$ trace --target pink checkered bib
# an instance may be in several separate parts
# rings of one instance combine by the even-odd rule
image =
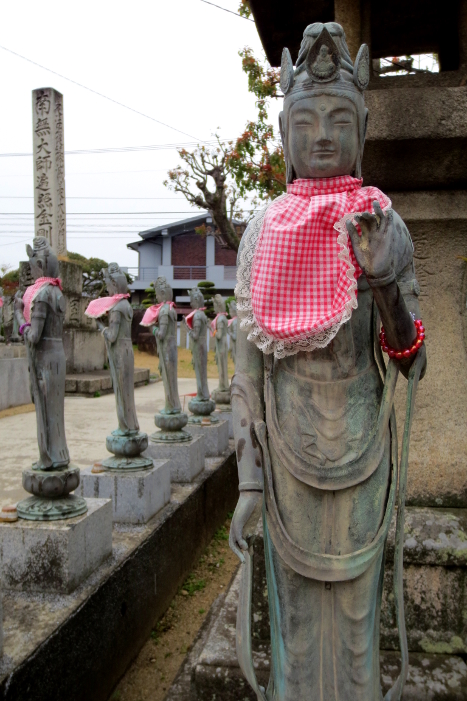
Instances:
[[[329,178],[297,180],[287,187],[287,194],[276,201],[267,209],[258,238],[251,271],[251,306],[259,334],[264,338],[263,350],[280,356],[327,345],[357,306],[357,279],[362,273],[355,258],[345,224],[358,213],[373,212],[372,202],[377,200],[384,211],[391,207],[390,199],[375,187],[362,187],[362,180],[347,175]],[[281,349],[279,354],[274,347],[277,340]]]

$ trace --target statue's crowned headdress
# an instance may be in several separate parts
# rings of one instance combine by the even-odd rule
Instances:
[[[29,260],[31,266],[39,267],[42,272],[42,275],[48,277],[56,277],[58,274],[58,260],[49,243],[45,237],[40,236],[33,238],[33,248],[28,244],[26,245],[26,249]]]
[[[106,284],[108,285],[113,283],[118,293],[126,293],[128,290],[128,282],[125,274],[117,263],[114,262],[109,264],[108,268],[104,268],[102,271]]]
[[[198,303],[200,307],[204,305],[204,297],[200,288],[196,287],[193,288],[189,290],[190,299],[193,301]]]
[[[361,178],[361,162],[365,137],[367,113],[364,103],[363,94],[368,85],[370,76],[370,61],[368,45],[362,44],[353,64],[347,45],[343,28],[335,22],[325,23],[315,23],[308,26],[304,32],[295,69],[290,52],[287,48],[283,48],[281,66],[280,85],[284,95],[284,109],[281,115],[281,129],[283,136],[287,134],[288,124],[288,115],[290,108],[297,100],[326,94],[347,98],[354,103],[358,115],[360,152],[355,175]],[[293,182],[293,169],[287,157],[287,144],[284,143],[287,171],[287,182]]]
[[[157,295],[158,292],[162,296],[165,301],[172,301],[173,297],[173,291],[170,285],[164,276],[159,276],[154,283],[154,287]]]

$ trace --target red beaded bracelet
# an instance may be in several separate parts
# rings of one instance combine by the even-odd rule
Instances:
[[[425,329],[420,318],[414,322],[417,332],[417,339],[411,347],[401,351],[397,351],[389,346],[387,342],[385,332],[383,327],[381,328],[380,337],[380,344],[383,352],[387,353],[390,358],[402,359],[403,358],[408,358],[415,354],[423,344],[425,337]]]

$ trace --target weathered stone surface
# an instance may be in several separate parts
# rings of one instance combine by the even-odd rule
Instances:
[[[197,424],[192,424],[188,423],[185,430],[195,437],[203,435],[205,444],[205,453],[206,457],[212,457],[219,456],[227,450],[229,445],[229,422],[224,420],[208,426],[204,426]]]
[[[81,373],[90,372],[96,370],[102,370],[105,362],[105,350],[103,338],[100,333],[93,329],[75,328],[66,326],[64,330],[63,342],[67,360],[67,373]]]
[[[34,701],[102,701],[109,698],[115,685],[148,639],[151,631],[168,607],[178,589],[235,503],[237,494],[237,471],[233,449],[227,457],[207,460],[205,470],[191,484],[173,485],[171,502],[146,524],[137,526],[120,524],[114,526],[112,556],[70,595],[51,593],[31,594],[9,590],[4,592],[4,654],[0,661],[0,700],[5,701],[31,700],[31,679],[34,683]]]
[[[12,589],[25,592],[51,592],[70,593],[104,561],[112,553],[112,505],[109,499],[87,499],[88,511],[84,515],[62,521],[51,522],[18,520],[12,523],[0,523],[0,559],[3,585],[5,589]]]
[[[427,332],[426,342],[428,363],[427,372],[418,389],[411,439],[408,480],[408,503],[420,506],[467,506],[467,435],[464,418],[467,395],[466,331],[467,265],[457,257],[464,254],[467,233],[466,194],[444,193],[390,193],[394,206],[407,224],[414,242],[416,274],[420,287],[420,302],[422,318]],[[399,431],[402,431],[405,408],[406,381],[400,377],[396,393],[396,409]]]
[[[107,471],[96,474],[92,473],[92,466],[81,471],[81,482],[77,492],[86,498],[112,498],[113,521],[117,523],[126,523],[137,524],[146,523],[170,501],[171,485],[170,460],[154,460],[154,467],[149,469],[130,471],[121,470],[115,471]]]
[[[233,428],[233,415],[231,410],[225,410],[222,405],[217,405],[214,414],[217,417],[222,421],[228,421],[229,427],[229,439],[234,439]]]
[[[412,700],[424,699],[441,700],[467,699],[467,667],[460,656],[467,652],[467,510],[408,507],[406,511],[404,559],[405,567],[404,579],[406,620],[410,657],[409,676],[403,699]],[[194,697],[177,695],[177,701],[221,699],[225,701],[244,699],[256,700],[244,679],[236,661],[235,644],[235,622],[239,580],[238,573],[229,590],[219,615],[215,618],[202,650],[193,662],[193,677],[196,693]],[[261,522],[254,545],[253,603],[252,640],[255,665],[260,683],[267,684],[269,673],[269,616]],[[397,676],[399,668],[397,652],[399,646],[393,598],[393,568],[395,521],[393,522],[388,542],[381,623],[381,665],[383,686],[386,691]]]
[[[188,673],[177,679],[175,688],[170,690],[167,698],[172,701],[256,701],[256,696],[245,680],[237,663],[235,644],[235,626],[240,574],[240,570],[233,581],[220,611],[213,620],[208,634],[204,636],[203,648],[191,662],[192,666],[191,684],[188,684]],[[462,658],[454,656],[410,653],[408,680],[402,697],[403,701],[464,701],[467,697],[467,666]],[[270,672],[270,650],[268,641],[254,641],[253,656],[256,673],[260,684],[267,686]],[[401,669],[397,653],[381,650],[381,676],[384,694],[393,683]]]
[[[33,130],[34,210],[35,236],[42,236],[46,238],[56,255],[66,256],[67,252],[66,237],[66,209],[65,184],[63,94],[52,88],[41,88],[32,91]]]
[[[464,188],[467,183],[467,167],[462,156],[467,136],[464,116],[467,99],[465,87],[441,87],[409,88],[368,90],[365,97],[370,116],[363,160],[363,172],[366,183],[377,186],[384,190],[418,190],[440,188]]]
[[[191,482],[202,470],[204,466],[205,456],[205,440],[203,434],[188,442],[174,443],[155,443],[150,441],[147,450],[141,455],[157,460],[165,459],[170,460],[172,482]]]
[[[13,357],[9,358],[0,358],[0,410],[25,404],[31,403],[31,397],[28,366],[28,362],[26,358],[22,357]],[[20,346],[18,349],[12,347],[10,351],[22,350]],[[10,348],[5,349],[10,350]]]
[[[67,394],[76,394],[84,396],[94,396],[97,391],[101,394],[105,394],[113,392],[112,381],[109,370],[96,370],[92,372],[66,374],[66,381],[65,390]],[[135,387],[147,384],[150,380],[150,370],[143,368],[134,368],[134,383]]]
[[[16,345],[5,345],[1,344],[0,347],[0,360],[5,359],[21,358],[22,359],[27,357],[27,352],[24,344]]]

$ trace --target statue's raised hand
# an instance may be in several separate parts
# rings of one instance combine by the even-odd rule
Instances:
[[[366,212],[354,217],[361,230],[361,236],[352,221],[347,221],[346,225],[357,262],[367,277],[379,279],[389,277],[393,272],[393,214],[391,209],[384,214],[378,201],[373,201],[374,213]]]

